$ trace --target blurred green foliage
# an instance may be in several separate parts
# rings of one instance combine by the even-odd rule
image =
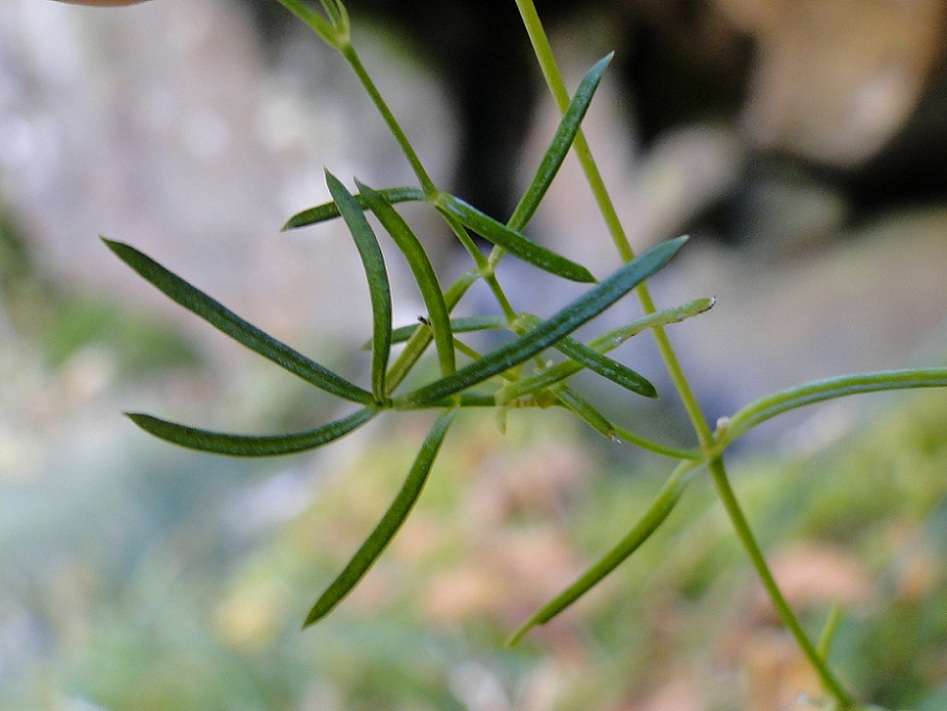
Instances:
[[[69,289],[40,268],[30,250],[27,235],[9,215],[0,210],[0,303],[13,328],[27,338],[49,367],[56,368],[87,347],[93,346],[106,350],[116,369],[115,375],[124,382],[140,374],[162,368],[193,367],[202,362],[198,350],[174,328],[162,323],[151,314],[140,314],[135,309]]]
[[[665,527],[601,588],[515,651],[503,650],[501,640],[541,598],[612,541],[660,485],[660,470],[617,467],[574,424],[557,415],[514,413],[505,437],[481,418],[462,418],[411,521],[360,588],[321,626],[299,635],[300,615],[364,537],[400,482],[390,475],[408,467],[426,422],[393,433],[380,429],[327,478],[319,457],[288,471],[250,476],[247,486],[292,482],[306,506],[278,525],[246,530],[226,514],[234,505],[233,471],[210,475],[200,495],[179,499],[179,512],[143,535],[127,530],[141,547],[119,572],[97,567],[95,555],[47,556],[0,579],[0,709],[80,709],[66,700],[79,698],[109,711],[376,709],[447,710],[477,709],[472,689],[493,690],[513,709],[618,709],[677,679],[698,679],[709,710],[748,708],[742,690],[755,669],[740,652],[779,629],[756,595],[754,578],[707,483],[692,487]],[[835,648],[835,663],[854,688],[893,708],[939,709],[947,689],[947,543],[947,402],[935,393],[885,397],[853,431],[813,453],[773,459],[747,456],[734,464],[735,484],[778,572],[782,551],[834,550],[868,588],[846,610]],[[111,508],[134,507],[189,479],[195,468],[230,460],[175,453],[183,479],[172,475],[159,445],[120,481],[112,481]],[[806,625],[815,633],[826,617],[828,601],[795,601]],[[2,537],[0,560],[11,560],[10,542],[28,546],[28,535]],[[79,526],[104,526],[93,507]],[[815,589],[834,571],[821,569],[808,584]]]

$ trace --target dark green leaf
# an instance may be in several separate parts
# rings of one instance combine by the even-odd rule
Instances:
[[[588,347],[600,353],[605,353],[617,347],[635,335],[646,329],[671,324],[704,312],[713,306],[715,299],[703,298],[681,305],[650,314],[599,336],[589,342]],[[509,383],[496,394],[497,403],[501,405],[521,397],[529,395],[580,372],[583,366],[574,361],[566,361],[552,366],[527,377]]]
[[[313,449],[338,439],[361,426],[377,414],[378,410],[371,408],[365,408],[349,416],[311,430],[280,435],[262,436],[239,435],[209,431],[167,421],[146,414],[128,413],[128,417],[145,431],[159,438],[180,446],[196,450],[238,457],[264,457],[291,454]]]
[[[295,229],[340,217],[338,207],[333,201],[300,212],[290,218],[284,226],[283,230]],[[378,191],[392,204],[410,201],[425,201],[425,194],[421,188],[413,187],[397,187]],[[358,204],[363,210],[368,208],[364,198],[360,195],[356,195],[355,198]]]
[[[406,519],[420,495],[437,454],[457,410],[449,410],[438,417],[423,444],[405,482],[381,520],[339,575],[318,599],[306,617],[304,627],[311,625],[326,615],[348,594],[368,571],[387,546]]]
[[[681,237],[657,245],[622,267],[611,276],[582,295],[552,317],[510,343],[495,350],[451,375],[417,389],[399,399],[399,406],[423,406],[427,403],[438,400],[485,380],[529,359],[599,314],[632,289],[665,266],[683,245],[687,237]]]
[[[574,361],[598,374],[630,391],[643,396],[653,398],[657,398],[657,393],[653,385],[645,378],[630,368],[616,361],[570,337],[567,337],[555,344],[555,348]],[[539,318],[529,314],[521,314],[518,320],[529,328],[533,328],[540,323]]]
[[[452,195],[440,194],[435,202],[436,207],[459,220],[461,224],[512,254],[529,263],[555,275],[578,282],[594,282],[595,278],[586,268],[532,241],[520,233],[510,228]]]
[[[567,109],[531,183],[516,208],[508,223],[509,228],[519,231],[523,229],[532,217],[571,147],[597,88],[608,65],[613,57],[612,52],[594,65],[584,77]]]
[[[645,397],[656,398],[658,394],[652,383],[632,369],[606,356],[571,338],[565,338],[555,345],[556,349],[575,361],[596,373],[632,392]]]
[[[408,262],[428,311],[428,317],[439,358],[442,374],[447,375],[456,370],[453,338],[449,313],[440,284],[432,264],[420,241],[408,225],[381,193],[375,191],[365,185],[358,183],[359,189],[367,204],[387,231]]]
[[[250,324],[201,291],[134,248],[122,243],[103,239],[106,245],[121,259],[144,278],[180,305],[199,316],[216,328],[251,350],[267,358],[288,371],[319,388],[348,400],[365,404],[373,403],[372,394],[360,388]]]
[[[387,397],[385,378],[391,349],[392,329],[392,304],[389,280],[383,256],[375,235],[364,214],[352,195],[337,178],[326,170],[327,185],[355,242],[365,270],[372,308],[373,324],[371,377],[373,394],[376,402],[382,404]]]

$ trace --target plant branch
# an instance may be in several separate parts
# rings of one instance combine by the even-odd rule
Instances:
[[[584,135],[580,130],[576,134],[573,146],[594,197],[605,222],[609,233],[621,259],[626,262],[634,258],[634,253]],[[561,112],[566,112],[570,102],[568,93],[549,41],[532,0],[515,0],[519,10],[546,82]],[[701,447],[708,451],[711,444],[711,429],[704,416],[677,356],[663,327],[657,326],[653,330],[658,347],[670,377],[695,430]],[[657,309],[646,284],[642,283],[635,290],[644,311],[649,314],[654,313]]]
[[[839,711],[854,708],[854,701],[828,667],[826,662],[806,633],[786,601],[768,566],[762,551],[737,500],[728,478],[722,458],[718,457],[709,462],[708,466],[719,497],[733,525],[737,535],[749,556],[769,596],[780,619],[788,629],[819,676],[823,687],[839,702]]]

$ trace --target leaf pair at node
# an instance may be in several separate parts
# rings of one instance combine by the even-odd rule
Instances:
[[[660,243],[597,284],[588,269],[530,240],[522,232],[541,201],[578,132],[580,124],[611,56],[599,61],[584,78],[530,184],[509,222],[505,225],[450,194],[413,187],[376,190],[357,181],[355,195],[327,170],[326,179],[332,202],[298,213],[285,226],[290,229],[341,217],[351,235],[366,275],[372,314],[370,384],[364,388],[252,325],[176,274],[129,245],[105,239],[107,246],[123,261],[170,298],[233,339],[319,389],[359,407],[351,413],[310,430],[274,435],[233,434],[206,430],[136,412],[128,415],[139,427],[158,437],[187,448],[234,456],[270,456],[291,454],[323,446],[361,427],[385,410],[444,408],[431,429],[402,488],[378,525],[315,605],[306,620],[309,625],[330,611],[365,573],[398,530],[419,496],[444,438],[460,407],[507,407],[514,403],[560,404],[607,436],[618,437],[621,432],[569,387],[566,379],[587,368],[636,394],[654,398],[657,394],[650,381],[605,353],[644,329],[678,321],[706,310],[712,302],[704,300],[648,316],[584,344],[570,335],[665,266],[684,244],[686,237]],[[527,314],[457,320],[450,315],[471,285],[481,278],[492,283],[494,267],[508,253],[560,278],[593,284],[586,292],[546,320]],[[469,249],[468,230],[495,244],[490,258],[473,251],[475,266],[445,291],[418,237],[394,207],[397,202],[428,201]],[[370,211],[408,263],[428,311],[422,324],[396,329],[393,323],[392,293],[385,256],[366,213]],[[348,19],[340,3],[324,0],[325,18],[296,0],[280,0],[335,47],[348,42]],[[481,356],[459,339],[460,334],[501,327],[515,334],[513,340]],[[436,352],[440,376],[403,393],[397,391],[432,343]],[[550,367],[539,356],[550,347],[558,350],[566,360]],[[663,448],[628,433],[628,440],[659,451]],[[532,359],[539,364],[534,373],[525,372],[520,366]],[[405,343],[399,357],[392,359],[393,344]],[[495,381],[492,392],[482,391],[486,382]]]

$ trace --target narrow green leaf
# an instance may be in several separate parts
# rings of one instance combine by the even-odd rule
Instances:
[[[574,330],[599,314],[639,284],[665,266],[683,245],[687,237],[681,237],[657,245],[617,270],[613,275],[589,290],[553,316],[510,343],[491,352],[482,359],[463,367],[454,373],[417,389],[399,399],[398,406],[423,406],[469,387],[527,360],[560,340]]]
[[[405,221],[395,210],[382,194],[361,183],[357,183],[360,192],[369,207],[387,231],[408,262],[428,311],[428,316],[443,376],[452,373],[456,368],[453,338],[449,313],[440,284],[433,266],[420,241]]]
[[[363,212],[351,194],[337,178],[326,170],[327,185],[355,242],[366,273],[372,308],[373,324],[371,377],[373,394],[376,402],[380,404],[386,400],[386,373],[391,350],[392,328],[392,301],[389,281],[384,258],[376,237]]]
[[[657,392],[653,385],[639,373],[570,337],[567,337],[555,344],[555,348],[568,357],[579,364],[632,392],[650,398],[657,398]],[[518,320],[529,328],[534,328],[540,322],[537,316],[525,313],[520,315]]]
[[[612,52],[592,67],[583,79],[561,120],[555,135],[540,164],[534,177],[507,224],[513,230],[522,230],[533,216],[570,149],[597,88],[608,65],[613,57]]]
[[[588,347],[600,353],[605,353],[617,347],[635,335],[649,328],[672,324],[706,311],[714,305],[714,299],[704,298],[676,307],[649,314],[630,323],[612,330],[590,341]],[[567,361],[545,369],[533,375],[511,382],[495,394],[497,403],[501,405],[516,399],[527,396],[563,380],[581,371],[584,366],[574,361]]]
[[[389,388],[393,391],[402,383],[424,353],[432,341],[432,330],[428,328],[416,328],[414,333],[408,339],[403,350],[389,369],[388,378]],[[482,275],[476,268],[462,275],[448,290],[445,294],[445,301],[449,310],[453,309],[470,287],[480,279]]]
[[[947,368],[927,368],[876,372],[848,375],[811,382],[785,389],[764,397],[746,406],[729,418],[722,420],[718,428],[718,442],[725,446],[754,427],[765,421],[790,410],[836,398],[856,394],[915,388],[938,387],[947,387]]]
[[[247,322],[192,285],[131,246],[102,238],[104,243],[123,261],[140,275],[176,302],[249,349],[267,358],[283,368],[315,386],[339,397],[363,404],[373,403],[373,395],[317,363]]]
[[[457,410],[449,410],[438,417],[424,442],[405,482],[381,520],[339,575],[318,599],[308,614],[303,626],[307,627],[324,617],[348,594],[368,571],[387,546],[406,519],[420,495],[437,454]]]
[[[664,326],[680,322],[703,313],[711,309],[716,303],[715,298],[704,297],[691,301],[676,307],[672,307],[648,314],[636,320],[607,332],[591,340],[588,344],[590,348],[602,353],[606,353],[622,344],[642,331],[660,326]]]
[[[548,272],[570,280],[581,282],[594,282],[595,278],[586,268],[532,241],[517,231],[510,228],[456,197],[441,193],[435,201],[435,207],[456,218],[461,224],[521,259]]]
[[[676,467],[667,481],[651,503],[645,513],[619,543],[600,560],[561,593],[531,617],[508,638],[507,646],[515,646],[532,628],[546,623],[570,606],[616,568],[639,548],[667,518],[678,502],[694,471],[701,466],[702,462],[683,461]]]
[[[556,348],[570,358],[596,373],[632,392],[650,398],[657,398],[658,394],[652,383],[643,376],[627,366],[606,356],[571,338],[566,338],[556,344]]]
[[[607,439],[617,442],[617,430],[613,424],[587,401],[565,385],[559,385],[554,390],[555,395],[563,405],[596,431]]]
[[[282,228],[284,231],[299,228],[334,219],[340,216],[338,206],[333,202],[328,202],[302,211],[291,217]],[[392,204],[411,201],[425,201],[425,195],[422,189],[417,187],[398,187],[378,191]],[[360,195],[355,195],[356,202],[363,210],[368,209],[365,199]]]
[[[141,413],[127,413],[128,417],[143,430],[161,439],[186,448],[237,457],[264,457],[291,454],[314,449],[340,438],[364,424],[380,411],[373,408],[365,408],[349,416],[311,430],[280,435],[261,436],[239,435],[209,431],[171,422]]]

